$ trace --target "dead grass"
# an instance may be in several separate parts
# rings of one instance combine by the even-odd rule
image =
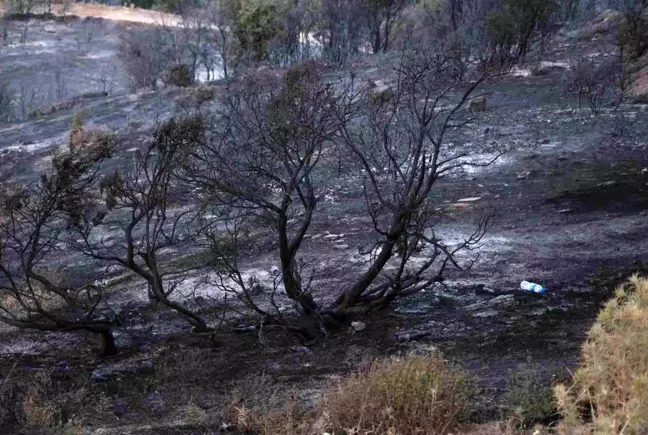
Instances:
[[[634,276],[628,285],[617,288],[616,297],[609,302],[600,314],[596,323],[589,332],[589,338],[583,348],[582,365],[575,373],[572,387],[560,385],[553,390],[564,419],[560,428],[563,434],[648,434],[648,280]]]
[[[143,9],[113,6],[95,3],[75,3],[66,14],[71,15],[75,15],[81,17],[91,17],[108,19],[118,21],[123,21],[159,25],[163,24],[168,25],[179,25],[181,19],[177,16],[172,14]],[[57,14],[61,14],[63,10],[63,4],[52,6],[53,12]]]
[[[145,9],[106,5],[97,3],[73,3],[71,7],[64,13],[65,5],[61,2],[57,4],[52,4],[51,10],[53,14],[62,16],[64,15],[75,16],[83,18],[87,17],[100,18],[119,21],[158,25],[179,26],[181,22],[181,18],[173,14],[150,10]],[[0,0],[0,14],[5,12],[5,5],[4,1]]]
[[[457,416],[465,409],[467,380],[464,375],[451,369],[445,360],[436,356],[413,356],[403,359],[388,359],[374,362],[368,370],[347,377],[324,391],[322,398],[313,409],[305,409],[294,396],[283,409],[275,412],[239,404],[231,405],[229,415],[231,423],[244,433],[299,435],[330,433],[364,435],[374,434],[399,435],[422,434],[447,434],[458,428]],[[260,390],[266,392],[256,397],[276,397],[276,392],[261,384]]]
[[[466,405],[464,390],[467,385],[466,379],[463,375],[451,370],[446,361],[438,356],[425,357],[415,356],[400,360],[387,360],[375,362],[367,372],[353,375],[326,393],[322,404],[321,415],[328,419],[330,428],[334,431],[344,430],[351,433],[362,434],[378,433],[407,435],[424,433],[431,434],[447,434],[457,426],[456,418]]]
[[[52,380],[51,375],[48,371],[40,370],[31,377],[27,391],[22,400],[22,417],[25,426],[35,432],[43,432],[49,429],[57,428],[66,433],[74,433],[81,428],[81,423],[74,413],[83,405],[88,394],[88,390],[82,387],[66,391],[59,390]]]

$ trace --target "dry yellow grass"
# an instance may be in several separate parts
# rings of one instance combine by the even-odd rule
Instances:
[[[363,435],[377,434],[390,435],[438,435],[450,433],[459,429],[457,417],[466,405],[466,378],[460,373],[453,371],[439,355],[429,356],[413,356],[403,359],[389,359],[377,361],[366,371],[349,376],[325,390],[319,403],[313,410],[304,410],[296,402],[277,412],[260,412],[256,409],[247,408],[242,404],[230,407],[229,418],[238,430],[265,435],[318,435],[325,433]]]
[[[325,393],[320,413],[328,422],[328,428],[334,432],[343,431],[356,434],[391,434],[396,435],[423,434],[446,434],[455,429],[457,424],[456,417],[466,406],[466,396],[464,392],[466,381],[464,376],[451,370],[446,362],[439,355],[425,357],[415,356],[400,360],[385,360],[375,362],[367,372],[353,375]]]
[[[124,21],[158,25],[162,24],[167,25],[178,25],[181,20],[177,15],[144,9],[104,5],[105,4],[83,3],[77,3],[72,5],[67,14],[82,17],[91,17],[108,19],[118,21]],[[63,5],[53,5],[53,12],[57,14],[61,14],[63,9]]]
[[[583,348],[582,365],[575,373],[573,386],[569,387],[562,385],[555,387],[555,395],[564,418],[561,428],[562,432],[568,434],[648,434],[648,280],[634,276],[628,285],[617,289],[616,295],[601,312],[595,325],[591,328],[588,339]]]
[[[137,8],[132,8],[91,3],[73,3],[66,13],[66,15],[75,15],[83,18],[87,17],[102,18],[112,20],[157,25],[166,25],[175,26],[180,24],[181,18],[176,15],[168,13]],[[56,4],[52,4],[52,13],[59,15],[63,15],[64,6],[62,2]],[[0,0],[0,13],[4,13],[5,9],[4,2]]]

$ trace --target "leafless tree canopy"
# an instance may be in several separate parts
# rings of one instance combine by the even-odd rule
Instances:
[[[395,66],[396,82],[394,87],[379,94],[364,93],[360,116],[362,121],[357,128],[348,123],[341,125],[341,137],[344,145],[354,158],[354,162],[364,179],[363,187],[367,209],[379,238],[366,270],[355,283],[342,293],[332,308],[332,312],[344,314],[381,307],[398,298],[418,291],[439,280],[448,265],[460,267],[454,258],[454,254],[479,242],[487,223],[482,223],[473,235],[457,248],[450,250],[435,233],[434,225],[439,218],[429,194],[440,177],[464,165],[465,154],[454,154],[447,149],[444,139],[448,130],[460,128],[468,122],[465,104],[471,94],[487,78],[484,73],[465,81],[457,67],[456,54],[452,46],[441,45],[427,50],[405,50],[400,60]],[[414,267],[409,261],[422,242],[430,249],[428,261]],[[386,270],[386,265],[394,259],[397,247],[401,254],[395,272]]]
[[[206,191],[210,203],[217,208],[223,206],[246,211],[277,233],[284,285],[288,296],[299,303],[305,313],[313,313],[317,308],[307,288],[303,285],[297,262],[297,254],[317,206],[325,192],[325,181],[319,166],[328,142],[336,132],[340,118],[346,117],[343,93],[337,91],[332,83],[327,83],[317,65],[309,62],[291,70],[283,80],[269,72],[250,76],[232,88],[223,102],[225,108],[214,125],[213,138],[193,151],[186,176]]]
[[[467,78],[458,53],[451,43],[427,48],[407,47],[393,67],[394,85],[381,92],[360,84],[354,75],[338,79],[327,78],[323,68],[315,63],[307,63],[291,69],[282,80],[270,72],[248,76],[230,89],[222,104],[224,108],[212,125],[209,138],[190,151],[181,176],[201,189],[203,200],[218,223],[208,237],[221,289],[235,293],[256,312],[275,322],[281,315],[262,308],[254,302],[254,279],[245,279],[240,260],[251,242],[250,232],[260,225],[270,231],[278,249],[278,259],[281,266],[279,287],[297,304],[302,315],[326,322],[384,307],[394,300],[413,294],[440,281],[447,267],[463,268],[455,256],[478,243],[488,226],[488,221],[480,222],[474,233],[463,242],[450,248],[434,230],[441,217],[430,195],[439,178],[465,165],[466,154],[453,153],[445,146],[445,136],[451,130],[460,129],[469,122],[466,103],[475,90],[487,77],[487,73],[473,73]],[[342,290],[333,304],[324,305],[317,299],[311,276],[305,276],[300,249],[330,184],[332,166],[341,161],[345,172],[361,180],[367,212],[372,222],[376,243],[367,253],[363,271]],[[425,262],[412,263],[412,258],[424,248]]]

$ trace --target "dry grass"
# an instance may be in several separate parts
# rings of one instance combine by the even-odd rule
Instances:
[[[81,17],[91,17],[108,19],[117,21],[138,22],[136,23],[152,24],[179,25],[181,20],[177,15],[144,9],[113,6],[95,3],[75,3],[66,14],[71,15],[75,15]],[[53,12],[60,15],[63,9],[63,4],[60,5],[53,5]]]
[[[564,419],[561,426],[562,433],[571,434],[648,434],[648,280],[637,277],[633,277],[628,285],[617,290],[616,297],[609,302],[590,331],[588,340],[583,348],[582,365],[575,373],[573,385],[569,387],[562,385],[557,386],[554,392]]]
[[[24,425],[34,431],[57,427],[68,433],[76,428],[80,428],[80,423],[73,414],[80,408],[88,394],[87,388],[81,387],[73,390],[65,391],[59,390],[52,381],[50,372],[45,371],[38,371],[30,380],[28,389],[22,400],[22,414]]]
[[[71,15],[83,18],[87,17],[100,18],[119,21],[158,25],[179,26],[181,22],[181,18],[173,14],[150,10],[145,9],[114,6],[96,3],[72,3],[72,5],[64,14],[64,3],[52,4],[51,12],[57,15]],[[5,12],[5,2],[0,0],[0,14]]]
[[[298,393],[282,387],[266,375],[250,375],[236,381],[233,386],[225,418],[240,431],[247,433],[254,433],[264,435],[303,435],[314,433],[311,429],[314,419],[314,414],[305,410],[299,403]]]
[[[463,374],[453,371],[440,356],[411,356],[404,359],[388,359],[374,362],[367,371],[349,376],[325,390],[319,404],[310,410],[304,408],[294,396],[279,412],[240,403],[237,399],[230,408],[229,419],[240,431],[265,435],[306,435],[327,433],[364,435],[375,434],[398,435],[423,434],[433,435],[450,433],[459,427],[456,418],[466,405],[466,379]],[[261,381],[259,397],[270,397],[272,402],[277,395],[271,387]],[[247,397],[239,390],[237,398]]]
[[[371,434],[375,433],[400,435],[417,434],[447,434],[457,426],[456,417],[464,409],[466,402],[465,388],[467,384],[466,379],[463,375],[451,370],[446,362],[438,356],[425,357],[414,356],[401,360],[387,360],[375,362],[367,372],[354,375],[340,383],[326,394],[321,407],[321,415],[328,420],[328,428],[334,431],[344,431],[357,434]]]

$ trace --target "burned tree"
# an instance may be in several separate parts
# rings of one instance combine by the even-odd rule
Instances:
[[[391,42],[392,32],[403,10],[407,4],[407,0],[364,0],[364,6],[368,30],[370,35],[373,52],[387,51]]]
[[[201,142],[202,122],[198,116],[179,121],[172,119],[163,124],[155,133],[152,141],[137,152],[130,166],[117,170],[103,179],[99,187],[106,207],[91,205],[85,208],[78,224],[71,227],[77,241],[75,247],[89,257],[115,265],[134,273],[146,282],[150,299],[156,304],[161,304],[175,310],[199,332],[205,331],[207,327],[203,319],[183,305],[169,298],[181,280],[172,278],[196,267],[178,268],[168,264],[169,259],[163,257],[164,250],[185,248],[191,240],[191,223],[196,212],[186,203],[187,193],[182,186],[174,182],[173,174],[181,156],[188,143],[194,144]],[[120,233],[113,238],[100,235],[106,232],[110,232],[113,227]]]
[[[201,57],[203,64],[208,72],[214,69],[213,55],[211,54],[212,46],[219,56],[224,79],[229,79],[231,74],[228,67],[231,62],[231,56],[233,41],[233,36],[230,31],[233,25],[231,17],[234,13],[230,10],[229,3],[225,0],[215,0],[209,4],[204,12],[208,21],[208,31],[206,48],[203,52]]]
[[[488,74],[483,72],[466,81],[456,58],[458,54],[452,44],[430,47],[411,47],[404,50],[401,60],[394,68],[395,82],[393,87],[382,92],[368,91],[363,96],[359,118],[355,123],[341,122],[341,137],[363,182],[364,198],[377,240],[370,252],[366,267],[357,280],[340,294],[335,303],[323,311],[337,318],[384,307],[396,299],[408,296],[439,282],[448,267],[462,268],[455,256],[461,251],[469,249],[479,242],[488,227],[488,220],[481,221],[473,233],[462,242],[452,247],[444,243],[434,229],[443,216],[430,195],[439,179],[467,165],[468,152],[455,152],[446,145],[446,134],[464,126],[469,122],[466,103],[477,87],[486,79]],[[411,260],[422,244],[425,261],[416,263]],[[471,163],[485,165],[491,162]]]
[[[581,109],[583,101],[587,103],[593,114],[598,114],[606,102],[616,107],[623,102],[624,98],[626,82],[624,81],[622,64],[619,57],[612,55],[601,61],[595,61],[586,57],[577,58],[572,69],[567,73],[566,90],[571,93],[576,95],[578,99],[578,108]]]
[[[245,278],[238,261],[249,234],[262,223],[269,229],[276,244],[281,267],[280,278],[286,296],[297,304],[300,314],[325,322],[338,322],[346,317],[385,307],[395,300],[413,294],[438,282],[449,267],[463,268],[455,255],[478,244],[489,225],[484,219],[464,241],[451,247],[443,243],[434,229],[443,216],[429,195],[440,178],[469,164],[486,164],[490,162],[467,163],[468,154],[454,152],[446,146],[446,134],[469,123],[466,103],[475,90],[487,78],[487,73],[473,72],[469,81],[463,67],[458,67],[456,52],[452,44],[423,49],[417,47],[407,50],[393,72],[394,85],[382,92],[359,86],[355,77],[333,82],[327,80],[315,63],[306,63],[290,70],[282,81],[271,75],[249,77],[231,89],[223,105],[225,109],[214,125],[211,140],[193,149],[183,175],[201,187],[204,197],[219,218],[218,232],[213,239],[214,257],[220,268],[216,272],[244,294],[243,301],[261,314],[249,297],[254,283]],[[301,275],[299,251],[327,188],[334,189],[326,170],[332,161],[363,179],[364,198],[377,240],[359,277],[343,290],[332,305],[324,306],[313,296],[312,281]],[[414,254],[424,245],[426,258],[414,260]]]
[[[213,128],[211,141],[203,143],[193,151],[184,175],[201,188],[206,199],[216,213],[238,219],[243,215],[262,223],[273,232],[278,246],[282,280],[287,296],[298,304],[304,315],[312,315],[319,309],[311,294],[302,282],[297,254],[311,223],[316,209],[324,195],[326,187],[320,164],[328,140],[332,139],[338,129],[339,119],[345,117],[342,94],[323,78],[320,66],[315,63],[307,63],[291,69],[283,80],[267,71],[242,78],[241,82],[231,87],[223,102],[224,109],[216,118]]]
[[[97,310],[102,300],[102,289],[90,283],[82,286],[71,286],[62,273],[47,269],[64,251],[67,246],[64,235],[69,224],[80,219],[77,211],[85,200],[87,193],[97,182],[98,166],[109,154],[114,140],[109,135],[84,132],[82,128],[76,128],[71,135],[69,150],[53,157],[53,168],[31,185],[7,187],[2,192],[0,210],[0,321],[16,327],[48,331],[86,331],[100,335],[103,339],[103,354],[111,355],[117,352],[111,330],[115,319],[99,317]]]
[[[125,31],[120,38],[120,43],[118,47],[118,56],[126,71],[131,79],[134,88],[140,88],[149,87],[154,90],[169,65],[173,63],[174,59],[170,55],[167,41],[164,34],[161,29],[155,28],[150,29],[133,29]]]

